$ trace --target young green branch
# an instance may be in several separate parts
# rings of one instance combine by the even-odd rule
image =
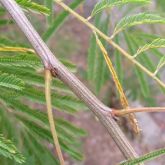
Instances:
[[[163,82],[150,71],[137,61],[133,56],[126,52],[126,51],[113,41],[112,41],[111,37],[109,37],[102,32],[88,21],[88,19],[86,19],[74,11],[70,8],[64,3],[60,0],[54,0],[54,1],[67,11],[73,15],[80,21],[87,26],[94,32],[96,33],[104,39],[111,45],[116,49],[129,60],[138,67],[149,76],[158,83],[161,87],[165,88],[165,83]]]
[[[51,98],[51,79],[52,79],[50,70],[46,69],[45,70],[45,92],[46,104],[47,108],[48,116],[50,127],[51,132],[53,137],[54,144],[56,149],[59,160],[61,165],[64,165],[64,160],[61,149],[58,138],[56,130],[55,125],[52,109]]]

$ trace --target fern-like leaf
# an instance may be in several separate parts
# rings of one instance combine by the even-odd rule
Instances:
[[[20,116],[16,115],[19,120],[22,121],[22,122],[25,126],[26,127],[28,132],[33,135],[36,139],[45,140],[49,141],[49,142],[53,143],[53,141],[50,131],[46,128],[42,127],[34,122],[35,121],[30,121],[25,118],[22,116]],[[77,160],[82,160],[83,157],[82,156],[72,145],[73,141],[73,138],[71,137],[66,141],[65,135],[61,136],[60,135],[59,139],[62,150],[64,150],[66,152],[72,157]]]
[[[145,98],[148,98],[150,94],[150,90],[148,81],[146,75],[142,72],[141,71],[138,67],[135,67],[135,72],[137,76],[139,83],[142,93]],[[124,37],[127,44],[129,50],[132,55],[134,51],[135,50],[136,50],[137,43],[133,40],[133,39],[128,33],[124,33]],[[147,63],[148,63],[149,60],[145,54],[144,55],[142,59],[146,59],[144,60],[146,64]],[[141,62],[142,62],[141,58],[140,61]]]
[[[54,9],[53,0],[44,0],[45,4],[45,5],[50,11],[50,13],[47,17],[47,23],[50,24],[51,24],[53,19],[54,13]]]
[[[91,38],[89,50],[88,55],[88,78],[94,85],[96,93],[99,93],[101,88],[105,82],[109,79],[109,74],[107,66],[103,56],[102,55],[102,54],[99,47],[97,46],[95,36],[93,35],[92,34]],[[109,30],[109,16],[106,17],[105,20],[102,20],[101,18],[102,14],[100,12],[95,18],[95,25],[99,28],[106,34],[108,34]],[[106,45],[105,41],[101,39],[101,42]]]
[[[121,19],[117,25],[116,26],[114,32],[112,36],[114,37],[114,35],[115,35],[121,31],[126,29],[127,28],[137,25],[144,24],[153,24],[158,23],[165,24],[165,18],[160,16],[156,14],[144,13],[138,13],[140,14],[130,15],[132,16],[127,16]]]
[[[159,71],[165,64],[165,56],[163,56],[160,60],[157,66],[156,70],[154,74],[156,75]]]
[[[123,81],[124,77],[123,72],[122,61],[122,57],[119,51],[117,50],[116,49],[114,53],[115,57],[115,66],[116,70],[119,80],[121,83],[121,85],[123,85]],[[120,42],[119,37],[120,36],[116,36],[115,40],[116,38],[116,43],[119,44],[119,40]]]
[[[58,14],[54,20],[53,19],[52,23],[44,34],[43,37],[44,40],[47,41],[51,38],[51,37],[58,29],[64,22],[69,15],[70,14],[66,11],[62,11],[62,12]],[[85,1],[83,0],[74,0],[69,6],[71,9],[75,9],[83,2]]]
[[[0,59],[0,65],[3,66],[14,66],[21,67],[26,68],[24,67],[37,68],[41,68],[41,63],[34,55],[22,54],[24,55],[10,56],[1,56]]]
[[[16,90],[22,90],[24,86],[24,82],[20,79],[13,75],[10,75],[6,73],[0,73],[1,74],[0,77],[0,86]]]
[[[9,38],[4,37],[0,37],[0,46],[2,47],[9,46],[7,47],[12,46],[19,46],[17,45],[26,46],[24,45],[21,43],[21,44],[16,42],[16,41],[8,39]]]
[[[6,157],[7,158],[14,159],[16,162],[21,164],[25,162],[25,159],[22,154],[20,154],[14,144],[9,140],[5,138],[4,137],[1,133],[0,136],[0,155],[2,155]]]
[[[94,8],[92,12],[91,17],[92,17],[103,10],[107,8],[111,8],[115,6],[120,6],[118,5],[122,6],[129,3],[140,3],[145,4],[143,3],[148,3],[151,1],[149,0],[102,0],[102,1],[97,3]]]
[[[165,39],[160,38],[156,38],[158,39],[155,39],[150,43],[147,44],[138,49],[136,55],[135,53],[135,57],[141,53],[150,49],[157,48],[161,48],[165,47]]]
[[[4,19],[0,19],[0,26],[3,26],[8,25],[13,23],[13,21],[12,20]]]
[[[165,149],[162,149],[155,151],[147,154],[138,158],[137,158],[130,160],[120,163],[120,165],[139,165],[137,164],[145,162],[151,160],[152,160],[163,155],[165,155]]]
[[[79,108],[83,108],[83,103],[82,105],[81,101],[76,98],[72,96],[68,96],[60,94],[54,94],[53,92],[52,97],[52,105],[53,107],[67,112],[71,114],[77,112]],[[37,103],[45,104],[45,98],[42,90],[36,89],[31,87],[27,85],[25,85],[26,90],[17,92],[26,98],[30,99],[32,101],[39,102]]]
[[[15,1],[25,9],[34,11],[40,13],[46,14],[50,14],[50,10],[46,7],[37,3],[33,2],[30,0],[17,0]]]

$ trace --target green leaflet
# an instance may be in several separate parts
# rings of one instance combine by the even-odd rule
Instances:
[[[153,24],[158,23],[165,24],[165,18],[160,16],[156,14],[144,13],[138,13],[140,14],[130,15],[132,16],[127,16],[121,19],[117,24],[115,28],[114,32],[112,36],[116,35],[118,33],[123,30],[125,30],[125,29],[136,25],[145,24]]]
[[[143,95],[143,96],[147,98],[149,96],[150,92],[147,82],[147,79],[146,78],[140,70],[136,68],[135,71],[139,81]]]
[[[18,78],[22,79],[27,85],[34,85],[40,87],[44,87],[44,81],[43,74],[38,74],[37,75],[36,70],[29,68],[25,68],[13,67],[13,65],[11,70],[11,66],[0,65],[0,70],[3,72],[10,74],[16,74]],[[61,92],[65,94],[70,94],[71,96],[71,92],[60,80],[56,79],[53,79],[52,84],[52,90],[56,90],[57,93]]]
[[[37,139],[35,140],[40,139],[42,142],[42,140],[46,140],[52,143],[53,143],[53,141],[50,131],[47,129],[42,127],[34,122],[28,120],[21,116],[16,115],[18,116],[17,117],[21,122],[22,120],[22,122],[28,130],[28,134],[29,133],[35,137]],[[66,134],[62,136],[59,135],[59,139],[62,150],[66,152],[72,157],[77,160],[82,160],[82,155],[77,151],[76,151],[72,145],[72,143],[76,140],[73,137],[67,138],[66,135]],[[67,139],[67,140],[66,142],[66,137]]]
[[[145,75],[139,68],[135,67],[135,72],[139,81],[140,86],[143,96],[147,98],[148,96],[149,98],[150,92],[149,85]],[[133,54],[133,52],[134,52],[136,48],[136,44],[132,38],[126,33],[124,33],[125,40],[127,43],[127,45],[129,49],[131,54]]]
[[[35,165],[37,161],[38,164],[42,164],[44,162],[49,162],[49,165],[59,165],[58,161],[57,160],[52,153],[50,153],[49,149],[45,146],[44,146],[40,143],[39,143],[38,139],[35,139],[35,137],[33,135],[29,134],[26,132],[22,133],[24,134],[24,143],[25,147],[27,150],[27,152],[25,154],[26,158],[26,162],[25,165],[30,165],[28,164]],[[35,154],[31,155],[31,153],[32,152]],[[37,151],[36,149],[37,147]]]
[[[9,55],[1,55],[0,58],[0,65],[3,66],[10,66],[21,67],[25,68],[27,67],[31,68],[38,69],[42,68],[42,65],[37,55],[29,53],[17,53],[17,55],[7,56]],[[74,72],[76,72],[76,68],[75,64],[72,63],[62,59],[59,60],[71,71]]]
[[[83,108],[84,107],[82,103],[76,97],[72,96],[65,95],[54,93],[52,95],[52,105],[53,107],[59,109],[57,110],[62,110],[71,114],[77,112],[79,108]],[[24,91],[17,92],[26,98],[30,99],[32,101],[37,102],[41,104],[45,104],[45,96],[42,90],[37,89],[30,86],[26,85]]]
[[[155,74],[156,75],[159,71],[165,64],[165,56],[163,56],[160,60],[158,64],[156,69]]]
[[[25,162],[25,157],[24,159],[23,155],[20,154],[17,149],[11,141],[5,138],[4,137],[1,133],[0,136],[0,155],[2,155],[6,157],[7,158],[9,158],[15,160],[16,162],[21,164]]]
[[[41,111],[36,109],[32,109],[26,105],[22,103],[17,99],[8,99],[6,102],[9,107],[13,109],[13,110],[19,112],[15,114],[18,116],[24,114],[23,117],[29,120],[34,121],[39,124],[43,126],[45,128],[49,128],[49,124],[47,116],[47,113]],[[82,129],[75,126],[69,122],[63,119],[57,118],[56,121],[56,126],[58,130],[59,134],[66,136],[70,136],[69,138],[71,139],[76,138],[82,136],[86,136],[86,132]],[[5,96],[4,99],[5,100],[6,100]]]
[[[48,41],[50,38],[58,29],[63,23],[69,15],[70,14],[66,11],[62,11],[62,12],[58,14],[52,23],[47,30],[43,35],[43,37],[42,37],[44,41]],[[72,9],[75,9],[85,0],[75,0],[68,6]]]
[[[0,37],[0,44],[1,48],[3,46],[9,45],[7,46],[17,46],[19,44],[15,42],[15,43],[8,39],[4,37]]]
[[[158,39],[159,41],[159,36],[150,34],[146,34],[141,32],[140,33],[136,33],[132,35],[131,36],[131,37],[134,41],[137,46],[141,45],[143,44],[144,46],[146,42],[150,43],[145,45],[149,45],[145,47],[147,48],[150,44],[154,43],[151,49],[150,50],[150,54],[148,54],[149,56],[153,55],[158,58],[157,59],[156,62],[157,60],[159,61],[155,69],[155,65],[154,65],[152,60],[150,59],[153,57],[147,57],[144,51],[143,51],[141,56],[138,56],[138,57],[147,68],[152,71],[155,75],[155,76],[160,77],[159,73],[158,73],[160,70],[164,65],[163,63],[164,55],[162,52],[157,49],[157,47],[158,47],[164,44],[162,44],[158,42],[159,43],[152,42]],[[161,91],[164,91],[163,87],[162,89],[161,87]],[[164,42],[164,39],[162,39],[162,42]]]
[[[149,58],[147,53],[145,52],[143,52],[141,56],[138,57],[141,63],[142,64],[147,68],[153,72],[154,72],[155,68],[154,62],[153,62],[151,58]],[[133,51],[135,52],[136,51],[141,43],[143,43],[143,41],[139,39],[134,37],[133,35],[129,35],[131,39],[133,42],[132,44],[134,45],[136,50]]]
[[[104,84],[106,80],[110,77],[108,73],[107,75],[107,71],[109,74],[109,70],[106,63],[101,51],[99,47],[98,45],[96,51],[97,58],[95,60],[95,66],[94,81],[96,84],[95,89],[96,87],[96,91],[98,94],[101,88]],[[100,19],[100,25],[99,25],[101,30],[106,34],[108,35],[109,29],[109,16],[108,14],[104,21],[101,21]],[[104,46],[105,44],[106,46],[106,44],[105,40],[101,39],[100,40]]]
[[[145,162],[151,160],[152,160],[163,155],[165,155],[165,149],[159,149],[161,150],[157,150],[153,152],[147,154],[138,158],[137,158],[130,160],[120,163],[120,165],[139,165],[137,164]]]
[[[107,74],[108,71],[107,66],[101,51],[100,52],[100,48],[97,46],[95,36],[93,35],[92,34],[90,44],[88,52],[88,70],[87,72],[88,76],[88,80],[92,81],[90,82],[94,84],[95,84],[95,90],[97,94],[100,90],[102,86],[109,77],[109,74]],[[100,14],[96,16],[95,21],[95,26],[99,28],[106,34],[108,34],[109,28],[109,16],[107,16],[103,21],[101,17],[103,15],[101,14]],[[101,40],[103,44],[105,44],[107,43],[102,39]]]
[[[50,13],[47,17],[47,22],[49,26],[52,22],[54,14],[53,15],[54,11],[53,12],[54,8],[54,5],[53,0],[44,0],[45,4],[45,5],[50,11]]]
[[[56,119],[57,123],[58,124],[59,124],[60,129],[62,126],[64,130],[65,128],[65,132],[66,131],[70,134],[75,137],[82,136],[86,136],[87,134],[87,132],[80,128],[76,126],[65,120],[61,119]]]
[[[149,80],[148,82],[147,76],[140,70],[139,70],[140,72],[135,73],[138,74],[136,73],[144,74],[144,78],[143,80],[142,78],[142,80],[139,79],[139,82],[141,85],[140,85],[142,93],[145,98],[146,102],[147,100],[151,99],[150,100],[152,99],[148,97],[152,96],[151,95],[152,88],[149,88],[150,82]],[[128,38],[130,40],[131,50],[129,46],[128,46],[130,50],[131,54],[134,54],[135,50],[137,50],[138,46],[144,43],[145,45],[145,41],[141,39],[141,36],[137,35],[138,36],[134,35],[133,36],[130,32],[128,35],[128,33],[126,34],[130,37],[125,37],[125,39]],[[155,71],[155,64],[153,60],[152,62],[152,59],[148,57],[149,55],[144,52],[143,52],[141,56],[138,57],[139,62],[154,74],[154,73]],[[157,54],[157,56],[159,59],[164,56],[161,52],[156,49],[153,49],[152,52],[154,55]],[[150,103],[152,107],[153,105],[152,103],[153,101],[148,101],[149,105]],[[146,83],[141,84],[141,80],[142,81],[143,83],[144,79],[145,79],[146,79],[145,82]],[[164,88],[160,88],[162,93],[163,91],[164,93]],[[160,77],[158,73],[156,73],[155,74],[157,74],[157,77]],[[148,95],[146,92],[145,92],[143,91],[149,91]],[[146,37],[145,39],[147,39]],[[136,76],[138,77],[138,75]],[[140,78],[142,76],[139,77]],[[155,103],[154,105],[156,105]]]
[[[95,5],[93,10],[91,14],[92,17],[103,10],[107,8],[111,8],[115,6],[120,6],[118,5],[122,6],[126,4],[133,3],[139,3],[143,4],[151,2],[150,0],[101,0],[103,1],[99,2]]]
[[[119,80],[121,83],[122,85],[123,83],[124,75],[123,74],[122,61],[122,57],[119,51],[117,50],[116,49],[114,54],[115,58],[115,64],[117,75],[118,73]],[[119,44],[119,36],[116,36],[115,40],[116,38],[116,43]]]
[[[150,42],[155,39],[160,38],[158,35],[154,34],[144,33],[143,31],[139,30],[135,32],[132,32],[132,35],[135,35],[137,38],[142,39],[147,42]]]
[[[34,138],[42,144],[41,142],[47,140],[52,143],[52,138],[51,134],[49,130],[49,124],[47,116],[47,113],[42,112],[42,111],[31,109],[26,105],[17,100],[9,99],[4,98],[4,102],[6,100],[8,107],[12,108],[13,112],[13,113],[17,118],[20,123],[21,120],[24,124],[26,128],[25,130],[27,135],[28,134],[33,135]],[[83,130],[62,119],[56,119],[56,127],[59,137],[60,141],[64,147],[64,151],[65,151],[74,158],[79,160],[83,158],[82,157],[75,149],[76,148],[74,147],[79,148],[80,144],[79,140],[77,138],[81,136],[85,136],[86,134]],[[43,140],[38,140],[38,139],[42,139]],[[3,97],[2,95],[1,98]],[[33,153],[35,152],[34,150]]]
[[[13,21],[12,20],[4,19],[0,19],[0,26],[5,26],[6,25],[13,24]]]
[[[30,0],[17,0],[15,1],[25,9],[31,10],[36,12],[46,14],[50,14],[50,10],[46,7],[42,5],[40,5],[37,3],[33,2]]]
[[[137,39],[135,40],[139,43],[137,44],[138,46],[143,45],[148,45],[145,43],[150,43],[150,44],[155,40],[161,37],[159,36],[154,34],[150,34],[146,33],[139,31],[141,32],[138,32],[132,33],[131,37],[132,35],[132,39],[133,37]],[[150,50],[150,54],[151,54],[158,57],[159,58],[163,57],[164,55],[162,52],[155,47],[155,48],[148,49]],[[153,71],[155,70],[153,69],[152,69]],[[143,53],[145,53],[144,51]]]
[[[20,79],[13,75],[10,75],[6,73],[1,73],[0,71],[0,86],[2,87],[9,88],[15,90],[22,90],[24,87],[24,82]]]
[[[145,51],[149,50],[150,49],[157,48],[161,48],[165,47],[165,39],[160,38],[156,38],[158,39],[154,39],[151,43],[149,43],[143,46],[138,49],[136,54],[134,55],[136,56]]]
[[[26,44],[22,43],[19,43],[15,41],[9,39],[5,37],[0,37],[0,44],[1,48],[3,46],[15,46],[26,47]]]
[[[141,64],[142,64],[147,68],[150,70],[151,70],[152,73],[156,75],[154,76],[160,77],[159,72],[158,74],[159,70],[158,68],[158,71],[156,67],[155,69],[156,66],[155,67],[155,62],[151,59],[153,58],[148,57],[150,56],[150,54],[146,54],[144,51],[141,56],[138,56],[139,59]],[[131,35],[130,37],[134,44],[135,44],[136,48],[136,50],[139,46],[140,45],[143,43],[145,44],[145,42],[139,38],[137,37],[135,37]],[[155,54],[157,58],[158,56],[159,63],[162,57],[163,59],[164,54],[160,51],[157,49],[153,48],[152,50],[151,48],[151,52],[155,57]],[[165,92],[164,88],[160,88],[161,92],[165,93],[163,92]],[[155,101],[150,101],[148,102],[149,104],[153,102]],[[150,92],[152,89],[153,88],[150,88]],[[153,106],[152,103],[151,106]],[[154,107],[156,105],[155,103]],[[156,63],[157,66],[158,64]],[[146,37],[145,39],[147,39]],[[146,97],[145,99],[147,99]]]
[[[96,43],[96,39],[94,35],[92,35],[90,41],[90,43],[88,51],[88,71],[87,72],[88,76],[88,80],[92,80],[94,76],[94,66],[95,60],[94,56],[96,55],[96,47],[97,47]]]
[[[0,65],[5,66],[9,66],[24,67],[22,68],[26,67],[37,68],[41,68],[42,64],[41,66],[41,63],[35,55],[27,54],[23,54],[21,55],[5,56],[0,56]]]
[[[79,152],[75,150],[77,149],[73,148],[74,149],[70,148],[70,146],[67,146],[65,143],[61,142],[60,144],[61,144],[62,149],[66,152],[72,157],[76,160],[81,161],[85,158],[83,156],[80,152],[79,150]]]
[[[97,60],[97,46],[95,36],[92,34],[90,41],[88,52],[88,60],[87,58],[88,66],[88,70],[87,72],[88,76],[88,80],[92,80],[90,81],[94,80],[95,74],[95,68],[97,67],[95,67]],[[100,23],[101,18],[101,14],[100,14],[96,16],[95,21],[95,26],[98,27]]]

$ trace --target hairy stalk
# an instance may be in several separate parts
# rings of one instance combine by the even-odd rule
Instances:
[[[119,93],[120,96],[120,100],[122,105],[125,110],[127,110],[129,108],[129,104],[127,99],[125,95],[121,84],[119,80],[116,72],[114,68],[110,58],[109,57],[107,52],[103,45],[99,39],[96,33],[95,32],[96,40],[96,41],[102,52],[105,60],[111,73],[117,89]],[[133,125],[133,130],[137,133],[139,133],[140,132],[140,128],[139,130],[137,119],[136,119],[134,114],[132,112],[130,115],[129,113],[129,117],[132,127]]]
[[[57,78],[58,78],[66,84],[89,108],[97,117],[102,124],[106,129],[107,131],[112,137],[115,142],[120,150],[126,158],[133,158],[137,157],[137,155],[133,148],[130,144],[125,136],[117,124],[113,119],[111,115],[112,113],[112,109],[103,104],[96,96],[94,96],[92,92],[86,87],[84,85],[81,81],[64,66],[53,54],[41,38],[29,21],[21,9],[14,0],[0,0],[2,4],[7,10],[13,18],[21,30],[27,38],[42,61],[45,67],[51,71],[53,75],[55,74]]]
[[[52,109],[51,98],[51,79],[52,79],[50,70],[46,69],[45,70],[45,90],[46,104],[47,108],[48,116],[50,127],[51,132],[53,137],[54,144],[56,149],[59,160],[61,165],[64,165],[64,160],[61,149],[58,138],[56,130],[55,125]]]
[[[95,32],[104,39],[111,45],[119,51],[123,55],[134,64],[137,66],[144,72],[158,83],[161,87],[165,88],[165,83],[164,83],[150,71],[142,65],[131,55],[122,48],[117,44],[113,41],[112,42],[111,38],[106,35],[93,25],[87,20],[89,19],[86,19],[74,11],[70,8],[64,3],[60,0],[54,0],[54,1],[67,11],[73,15],[80,21],[84,24],[88,26],[93,32]]]
[[[119,110],[114,110],[113,113],[114,115],[119,117],[122,116],[127,115],[131,113],[147,112],[165,112],[165,107],[143,107],[141,108],[131,108],[124,110],[126,109],[121,110],[117,111]]]

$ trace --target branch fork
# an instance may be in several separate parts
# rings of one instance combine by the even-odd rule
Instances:
[[[110,112],[112,114],[112,109],[103,104],[100,100],[97,99],[87,87],[85,87],[83,83],[62,64],[61,63],[53,54],[44,42],[26,17],[21,9],[14,0],[0,0],[0,3],[5,7],[17,24],[29,41],[33,47],[34,49],[41,59],[46,69],[48,69],[51,71],[52,75],[57,77],[67,85],[68,85],[73,92],[84,102],[99,120],[102,124],[107,130],[107,131],[112,137],[115,142],[125,157],[126,158],[135,158],[138,156],[137,155],[133,148],[130,144],[125,136],[111,115],[107,115],[107,112]],[[86,23],[90,25],[88,26],[95,27],[87,22],[86,22]],[[105,35],[97,30],[96,32],[103,34],[101,35]],[[104,37],[107,38],[107,36]]]

